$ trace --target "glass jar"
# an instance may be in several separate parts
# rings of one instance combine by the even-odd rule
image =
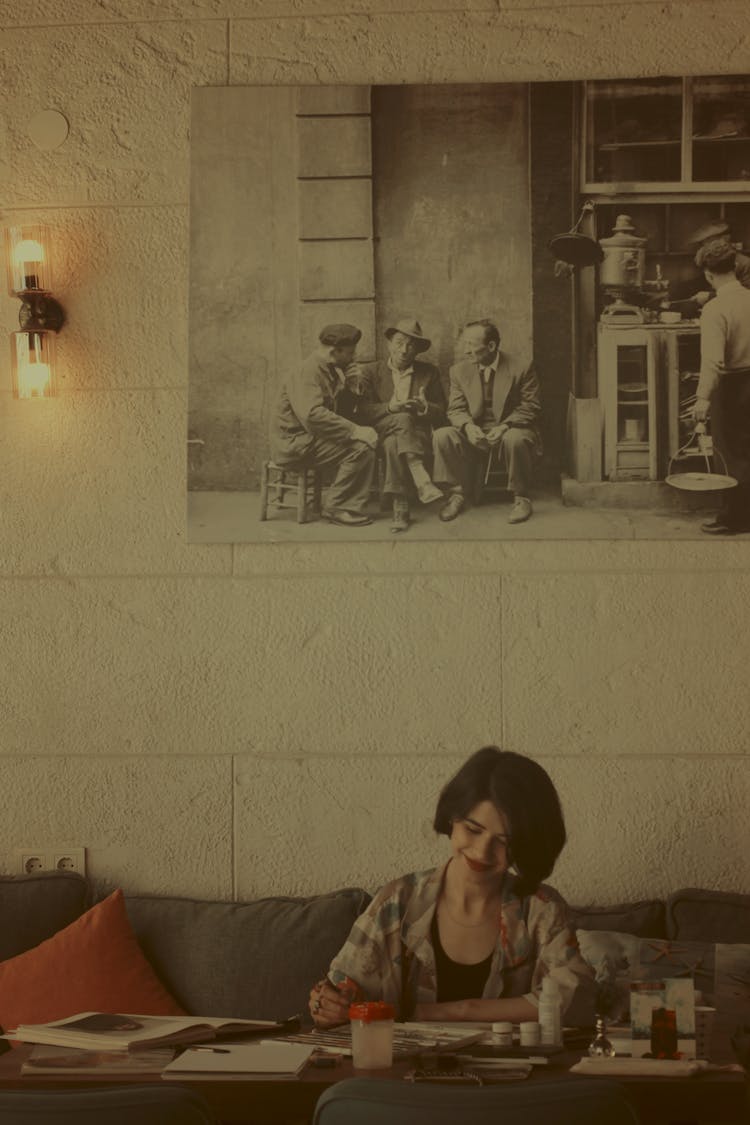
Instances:
[[[354,1069],[387,1069],[392,1065],[393,1051],[393,1033],[395,1010],[392,1005],[380,1001],[355,1003],[350,1006],[349,1013],[352,1036],[352,1058]]]

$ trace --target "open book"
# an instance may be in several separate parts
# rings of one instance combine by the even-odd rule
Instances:
[[[95,1051],[75,1048],[36,1044],[21,1066],[21,1075],[52,1074],[61,1077],[80,1074],[115,1075],[158,1073],[175,1057],[176,1049],[166,1048],[139,1049],[132,1051]]]
[[[14,1031],[8,1033],[6,1038],[31,1043],[82,1048],[97,1051],[130,1051],[148,1048],[203,1042],[211,1039],[264,1037],[278,1033],[291,1032],[299,1028],[299,1020],[296,1016],[282,1022],[251,1020],[230,1020],[212,1017],[170,1017],[86,1012],[62,1020],[41,1024],[22,1024]]]
[[[275,1080],[292,1079],[297,1076],[313,1053],[313,1047],[276,1040],[265,1042],[220,1045],[191,1045],[163,1069],[162,1079],[178,1079],[205,1076],[215,1079],[241,1077],[251,1079],[271,1078]]]

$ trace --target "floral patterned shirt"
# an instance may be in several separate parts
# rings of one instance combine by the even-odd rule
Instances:
[[[333,984],[353,1000],[383,1000],[396,1006],[398,1018],[410,1018],[417,1004],[436,1002],[437,992],[435,958],[430,931],[447,864],[439,868],[409,874],[383,887],[355,923],[345,944],[332,961],[328,975]],[[549,974],[557,981],[564,1020],[570,1023],[587,1023],[593,1020],[594,998],[594,973],[580,955],[574,927],[570,924],[565,900],[551,887],[541,884],[535,893],[522,899],[514,892],[515,877],[505,879],[499,919],[498,936],[482,998],[493,999],[521,996],[538,1006],[543,978]]]

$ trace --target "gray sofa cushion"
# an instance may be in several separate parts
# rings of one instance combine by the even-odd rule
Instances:
[[[645,900],[636,902],[603,907],[579,906],[570,906],[571,918],[578,929],[598,931],[612,931],[625,934],[634,934],[640,937],[666,938],[665,903],[660,900]]]
[[[0,961],[7,960],[33,948],[77,919],[89,906],[89,889],[85,878],[76,872],[52,871],[18,876],[0,876]]]
[[[685,888],[669,896],[667,903],[667,938],[674,940],[712,942],[729,944],[750,943],[750,895],[697,889]]]
[[[190,899],[137,896],[125,897],[128,914],[142,948],[166,986],[190,1014],[279,1020],[299,1013],[307,1018],[309,989],[323,975],[336,952],[341,948],[355,920],[371,900],[366,890],[349,888],[323,895],[306,898],[273,897],[246,903],[195,901]]]

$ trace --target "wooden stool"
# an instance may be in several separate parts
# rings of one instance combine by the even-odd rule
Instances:
[[[478,461],[474,472],[472,498],[474,505],[478,505],[487,493],[498,494],[508,491],[508,479],[507,472],[494,449],[488,453],[488,459]]]
[[[262,464],[260,499],[260,521],[267,521],[269,505],[276,509],[295,508],[297,512],[297,522],[301,524],[307,522],[311,512],[319,513],[321,509],[321,498],[322,486],[319,472],[314,467],[294,470],[281,466],[270,460],[266,460]]]

